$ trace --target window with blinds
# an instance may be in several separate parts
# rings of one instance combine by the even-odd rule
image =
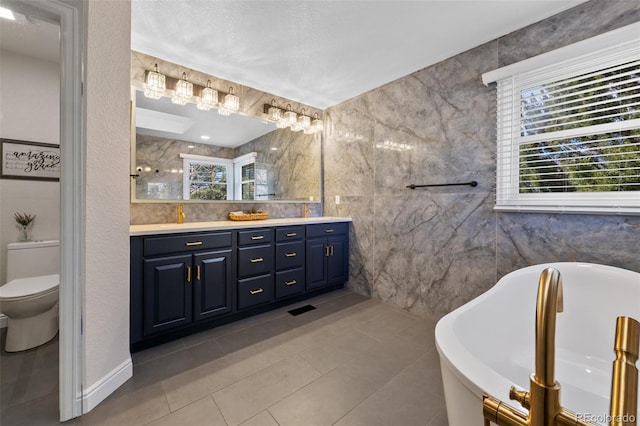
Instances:
[[[497,198],[496,209],[503,210],[620,213],[640,213],[640,42],[631,42],[566,60],[497,80],[498,105]]]

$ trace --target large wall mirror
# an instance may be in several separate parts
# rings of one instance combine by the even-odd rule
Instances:
[[[243,112],[227,116],[221,115],[214,109],[207,111],[198,110],[193,102],[183,106],[173,104],[170,98],[152,99],[144,97],[139,81],[132,85],[132,112],[135,129],[132,133],[132,164],[134,178],[132,182],[132,202],[270,202],[321,202],[321,133],[308,134],[280,128],[257,116],[251,116]]]

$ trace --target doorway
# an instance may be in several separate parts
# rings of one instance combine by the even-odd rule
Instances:
[[[57,88],[53,89],[54,83],[49,82],[49,92],[57,91],[59,109],[56,117],[45,117],[57,123],[57,135],[49,128],[46,133],[59,143],[62,160],[57,198],[59,207],[38,210],[38,219],[42,219],[45,224],[49,221],[57,222],[61,255],[59,296],[58,377],[57,386],[41,386],[39,391],[32,391],[18,384],[11,401],[3,401],[3,406],[37,399],[37,395],[47,397],[48,410],[63,421],[82,415],[82,376],[81,295],[83,287],[81,261],[83,251],[81,227],[82,175],[82,135],[81,54],[82,48],[81,41],[82,3],[69,4],[51,0],[43,2],[3,1],[2,6],[16,14],[25,27],[21,28],[27,35],[26,24],[35,23],[40,28],[57,28],[58,71]],[[3,198],[3,206],[0,217],[3,232],[0,238],[5,251],[1,259],[6,259],[6,247],[5,240],[15,238],[12,232],[13,210],[22,207],[16,203],[5,203]],[[39,135],[29,135],[28,131],[37,129],[44,119],[38,120],[32,119],[22,124],[22,133],[1,135],[15,139],[38,139]],[[20,190],[2,180],[0,184],[0,197],[16,192],[28,199],[30,192],[40,192],[33,186]],[[26,54],[19,49],[11,54],[3,52],[3,61],[13,55],[12,60],[41,61],[45,52]],[[26,373],[40,362],[42,357],[33,356],[23,359],[16,373]],[[8,131],[5,122],[11,118],[10,110],[15,104],[2,103],[2,132]],[[33,112],[39,107],[41,93],[27,96],[25,91],[22,96],[24,102],[30,101]],[[47,357],[55,359],[58,351],[52,350],[50,344],[45,346]],[[17,86],[3,84],[1,90],[24,89]],[[48,223],[46,232],[53,232],[55,225]],[[29,113],[22,113],[23,118],[29,118]],[[23,35],[23,43],[30,36]],[[3,20],[3,29],[9,26]],[[60,395],[56,405],[55,394]],[[34,238],[40,238],[34,230]],[[32,208],[26,203],[24,208]],[[50,46],[47,50],[56,50]],[[8,215],[6,209],[12,210]]]

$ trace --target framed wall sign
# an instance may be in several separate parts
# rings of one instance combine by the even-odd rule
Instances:
[[[2,161],[0,178],[5,179],[46,180],[58,181],[60,177],[60,149],[58,145],[7,139],[0,139],[1,145],[1,155]]]

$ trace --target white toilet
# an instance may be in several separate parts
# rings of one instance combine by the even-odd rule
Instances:
[[[7,261],[7,283],[0,287],[0,310],[8,319],[8,327],[5,348],[6,352],[17,352],[38,346],[52,339],[58,331],[58,307],[60,256],[58,240],[12,243],[8,244]]]

